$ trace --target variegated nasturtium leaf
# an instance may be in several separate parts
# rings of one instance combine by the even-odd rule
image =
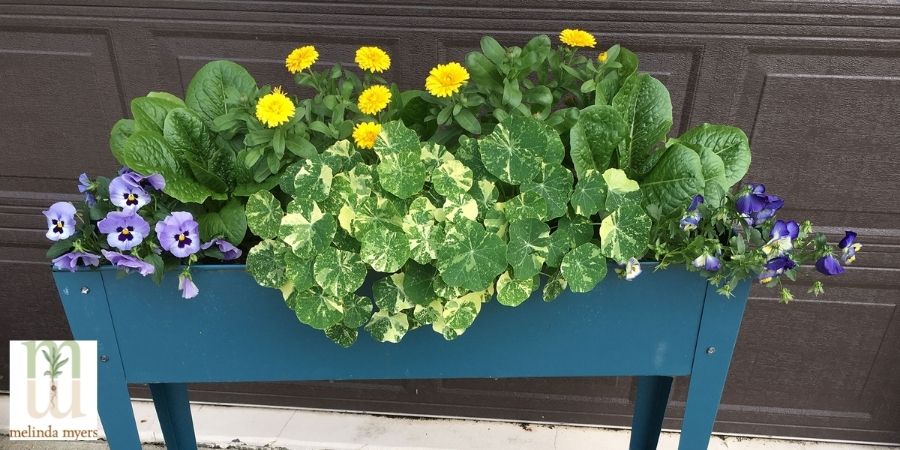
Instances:
[[[482,214],[487,211],[493,208],[499,197],[499,191],[497,188],[495,183],[487,180],[481,179],[476,182],[470,190],[469,193],[477,202],[479,210]]]
[[[401,121],[393,121],[384,125],[376,140],[374,149],[380,160],[376,169],[381,187],[386,191],[400,198],[407,198],[421,191],[426,177],[425,166],[421,160],[421,146],[416,132],[405,127]]]
[[[572,249],[591,240],[594,235],[594,227],[592,221],[584,217],[575,215],[571,217],[565,216],[559,219],[556,230],[554,230],[550,237],[550,250],[545,263],[550,267],[559,267],[564,256]]]
[[[490,174],[484,166],[478,153],[478,140],[466,136],[462,136],[459,141],[459,145],[455,151],[454,157],[461,161],[472,170],[474,179],[478,180],[497,181],[496,177]]]
[[[284,214],[278,200],[268,191],[258,191],[250,196],[245,207],[245,214],[247,218],[247,225],[254,234],[262,238],[267,239],[275,238],[278,234],[280,224]]]
[[[285,267],[283,257],[283,253],[289,250],[282,242],[274,240],[263,240],[251,249],[248,253],[246,261],[246,269],[257,282],[261,286],[278,289],[285,283]]]
[[[366,331],[377,341],[382,342],[398,343],[409,329],[409,323],[407,315],[402,313],[391,314],[383,310],[375,313],[365,327]]]
[[[483,222],[487,231],[495,234],[502,239],[506,238],[509,223],[504,213],[495,208],[487,211],[484,215]]]
[[[362,156],[353,146],[348,140],[344,139],[333,144],[323,152],[321,154],[321,161],[325,164],[329,166],[334,174],[351,170],[356,164],[363,161]]]
[[[520,189],[523,193],[527,192],[539,194],[545,201],[546,205],[546,213],[543,219],[551,219],[561,217],[566,213],[567,207],[567,202],[572,194],[573,174],[566,168],[557,164],[544,164],[536,177],[532,180],[523,182]]]
[[[342,324],[335,324],[325,330],[325,335],[334,342],[342,347],[348,348],[354,344],[358,336],[358,330],[355,328],[348,327]]]
[[[338,227],[332,240],[332,246],[338,249],[358,254],[360,249],[360,242],[352,236],[345,229]]]
[[[696,145],[700,147],[710,149],[723,160],[725,171],[725,189],[729,188],[739,181],[746,173],[751,163],[751,153],[747,136],[739,128],[723,125],[702,124],[689,130],[677,139],[681,142]]]
[[[431,173],[444,161],[454,160],[454,158],[452,154],[447,153],[446,148],[442,145],[432,142],[426,142],[421,144],[420,149],[420,160],[423,162],[426,172]]]
[[[538,286],[538,277],[525,278],[519,279],[512,278],[509,271],[500,275],[496,283],[497,299],[500,304],[507,306],[514,307],[519,305],[529,298]]]
[[[651,225],[651,220],[640,205],[632,202],[622,204],[601,222],[599,233],[602,253],[620,264],[624,264],[632,257],[640,258],[646,251],[649,243],[649,237]]]
[[[343,308],[340,299],[328,296],[319,291],[313,290],[307,290],[301,291],[295,290],[286,301],[287,305],[293,310],[300,321],[316,329],[324,330],[331,326],[340,322],[343,316]]]
[[[543,293],[542,297],[545,302],[550,302],[554,300],[565,290],[568,285],[566,279],[562,276],[561,272],[556,272],[549,277],[543,289]]]
[[[510,115],[507,119],[497,125],[492,133],[480,139],[478,145],[482,161],[489,172],[501,180],[510,184],[517,185],[532,179],[538,172],[547,149],[554,140],[559,141],[559,136],[554,132],[549,134],[539,121],[533,118],[519,115]]]
[[[435,212],[435,217],[442,222],[446,221],[453,222],[461,219],[476,220],[479,213],[478,204],[472,197],[467,194],[455,194],[446,198],[443,207],[439,210]]]
[[[314,276],[313,265],[314,260],[301,258],[297,256],[292,252],[288,251],[286,247],[283,253],[284,263],[284,274],[286,283],[291,283],[291,290],[305,290],[311,288],[316,284]]]
[[[562,164],[566,155],[566,150],[561,139],[559,137],[559,133],[551,126],[545,122],[541,121],[542,130],[547,139],[547,146],[544,151],[543,160],[544,165],[558,166]]]
[[[335,234],[337,224],[333,216],[327,214],[320,209],[317,203],[309,199],[295,198],[288,206],[287,214],[282,218],[278,234],[297,256],[304,258],[312,258],[319,252],[329,246]]]
[[[567,281],[570,289],[574,292],[590,292],[606,276],[607,270],[607,261],[600,248],[592,243],[585,243],[570,251],[564,258],[560,267],[560,271]]]
[[[473,181],[473,172],[461,162],[456,160],[445,160],[433,172],[431,181],[434,189],[437,193],[443,196],[459,195],[464,194],[472,187]]]
[[[581,216],[590,217],[604,209],[607,195],[607,186],[605,181],[601,174],[593,169],[588,169],[581,177],[576,184],[570,201],[575,213]]]
[[[693,196],[702,192],[705,187],[705,181],[703,177],[703,168],[700,157],[695,151],[688,147],[676,143],[666,149],[663,155],[652,169],[644,178],[641,186],[645,203],[658,205],[660,211],[664,214],[684,209],[689,204]]]
[[[377,271],[390,273],[399,270],[409,259],[411,252],[408,237],[402,232],[384,228],[378,228],[366,233],[361,238],[360,256],[364,262],[368,264]]]
[[[373,286],[373,297],[378,308],[393,314],[414,307],[414,303],[407,295],[404,288],[404,273],[398,273],[379,279]]]
[[[433,288],[433,282],[437,276],[437,272],[434,267],[428,264],[421,264],[412,261],[408,262],[403,271],[395,275],[393,280],[400,285],[408,298],[414,303],[418,305],[428,305],[436,299],[436,295]]]
[[[282,191],[287,194],[293,195],[295,191],[294,182],[294,178],[297,172],[306,160],[301,160],[293,163],[284,168],[279,176],[279,185]]]
[[[492,284],[495,278],[506,269],[506,245],[497,235],[489,232],[479,223],[464,218],[456,222],[448,223],[444,243],[438,249],[437,264],[442,280],[451,286],[463,287],[472,291],[483,290]]]
[[[437,222],[433,216],[436,209],[426,197],[417,197],[411,204],[407,214],[403,219],[402,228],[408,239],[411,255],[414,260],[422,264],[427,264],[435,258],[437,249],[441,242],[443,233],[443,225]]]
[[[325,294],[336,297],[340,297],[344,295],[355,291],[361,287],[366,276],[367,268],[360,258],[358,254],[336,249],[332,247],[327,247],[316,256],[313,268],[315,281]]]
[[[512,275],[518,279],[530,278],[538,274],[546,259],[549,252],[550,242],[550,231],[547,224],[537,219],[526,219],[511,222],[509,228],[509,241],[506,254],[507,261],[513,269]]]
[[[532,191],[523,191],[503,203],[503,211],[507,219],[511,222],[528,219],[537,219],[544,220],[547,215],[547,202],[539,193]]]
[[[294,178],[294,193],[295,197],[308,198],[315,201],[323,201],[327,199],[331,189],[333,174],[332,168],[330,166],[310,160],[305,160],[303,164],[298,168]]]
[[[437,297],[444,299],[460,297],[465,294],[470,291],[463,287],[451,286],[444,282],[441,277],[435,277],[432,283],[432,287]]]
[[[607,212],[611,212],[624,203],[640,203],[642,196],[638,182],[628,178],[624,171],[617,169],[608,169],[601,174],[607,187],[607,192],[605,204],[605,208]]]
[[[488,298],[492,290],[486,290],[468,293],[459,297],[448,300],[443,306],[440,317],[433,322],[432,326],[435,332],[442,334],[445,339],[450,340],[454,339],[463,334],[469,326],[471,326],[480,311],[482,303]]]
[[[348,211],[352,218],[351,234],[358,239],[360,239],[371,231],[376,230],[387,229],[400,232],[402,228],[403,217],[405,216],[405,212],[395,203],[386,198],[376,194],[369,197],[356,208],[348,209],[342,209],[340,219],[343,227],[345,218],[342,217],[345,211]]]
[[[443,310],[443,303],[439,300],[435,300],[427,305],[419,305],[417,304],[413,311],[413,316],[417,322],[424,325],[431,324],[440,318]]]
[[[580,181],[590,169],[600,174],[609,167],[614,153],[627,132],[625,123],[617,111],[611,105],[594,105],[583,109],[580,113],[577,121],[570,131],[571,160]]]
[[[358,295],[354,293],[350,293],[341,297],[341,302],[343,311],[342,324],[347,327],[355,329],[365,325],[369,320],[372,315],[373,309],[373,304],[371,299],[367,297]]]

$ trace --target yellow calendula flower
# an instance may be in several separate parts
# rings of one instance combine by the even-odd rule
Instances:
[[[361,69],[374,73],[384,72],[390,68],[391,60],[388,54],[383,50],[377,47],[360,47],[356,52],[355,57],[355,61]]]
[[[381,125],[374,122],[365,122],[357,124],[354,128],[353,137],[357,147],[363,149],[373,149],[378,135],[381,131]]]
[[[284,94],[279,86],[272,92],[260,98],[256,106],[256,118],[268,128],[273,128],[285,123],[293,117],[295,113],[295,107],[291,100]]]
[[[373,85],[362,92],[359,97],[358,102],[358,109],[365,114],[373,115],[384,109],[390,102],[392,95],[390,89],[382,85]]]
[[[606,63],[606,62],[608,58],[608,54],[605,50],[604,52],[601,52],[597,57],[598,60],[601,64]]]
[[[290,73],[295,74],[312,66],[317,61],[319,54],[314,46],[305,46],[294,49],[288,56],[285,61],[285,65]]]
[[[446,64],[440,64],[432,69],[426,79],[425,86],[427,91],[432,95],[438,97],[447,97],[452,95],[458,91],[469,79],[469,73],[462,65],[456,62],[451,62]]]
[[[571,47],[588,47],[592,48],[596,45],[596,41],[593,35],[583,30],[577,29],[563,29],[559,36],[561,42]]]

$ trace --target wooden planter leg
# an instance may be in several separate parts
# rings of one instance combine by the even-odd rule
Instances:
[[[149,385],[165,441],[168,450],[188,450],[197,448],[186,383],[151,383]]]
[[[745,308],[749,283],[745,282],[736,289],[734,298],[727,298],[719,295],[714,286],[708,286],[701,321],[688,392],[679,446],[679,450],[698,450],[707,449],[724,388],[734,348]]]
[[[656,449],[673,379],[667,376],[638,376],[638,383],[630,444],[630,450],[652,450]]]

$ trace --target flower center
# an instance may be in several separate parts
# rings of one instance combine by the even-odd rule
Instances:
[[[190,232],[186,231],[181,232],[181,233],[174,236],[178,243],[179,248],[184,248],[184,246],[192,244],[192,240],[188,237]]]
[[[138,203],[138,195],[133,193],[124,193],[123,196],[126,201],[126,205],[129,206],[137,205]]]
[[[64,225],[66,223],[62,220],[52,219],[51,224],[52,222],[53,226],[52,230],[57,233],[62,233],[64,230]]]
[[[133,226],[128,226],[126,227],[118,227],[117,230],[119,233],[118,239],[122,242],[132,240],[134,237],[133,233],[134,229]]]

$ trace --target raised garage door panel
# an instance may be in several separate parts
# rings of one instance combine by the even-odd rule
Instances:
[[[507,43],[522,44],[532,35],[575,26],[597,31],[601,47],[617,41],[639,53],[643,68],[664,82],[672,94],[675,133],[704,122],[735,123],[747,132],[753,145],[753,168],[747,177],[788,198],[785,217],[812,220],[837,241],[845,228],[860,229],[865,247],[858,265],[830,283],[824,296],[814,300],[798,285],[795,303],[779,305],[776,292],[754,288],[717,424],[718,431],[890,442],[900,442],[900,313],[900,166],[896,153],[900,143],[900,4],[877,1],[661,1],[613,2],[582,0],[567,2],[468,0],[455,2],[402,0],[369,2],[42,0],[0,4],[0,107],[0,225],[0,311],[0,339],[63,338],[69,334],[43,255],[46,248],[40,211],[53,201],[72,198],[78,173],[111,174],[117,169],[106,142],[110,125],[128,113],[130,99],[154,89],[182,94],[194,71],[210,60],[228,58],[244,64],[260,83],[296,89],[282,65],[285,54],[299,44],[316,43],[324,65],[350,61],[358,45],[378,45],[388,50],[394,62],[388,78],[408,88],[420,88],[428,69],[438,62],[463,59],[485,33]],[[193,399],[391,412],[622,425],[629,425],[635,384],[629,378],[579,378],[575,379],[455,380],[217,385],[193,386]],[[675,382],[666,427],[679,427],[687,383],[683,378]],[[7,388],[8,354],[0,345],[0,389]]]

